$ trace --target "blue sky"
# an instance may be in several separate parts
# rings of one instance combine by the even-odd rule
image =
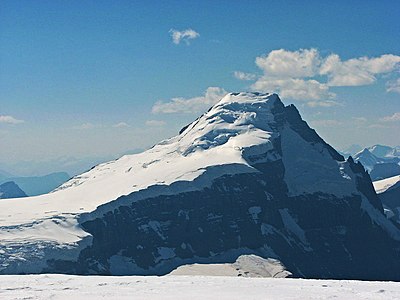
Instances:
[[[1,1],[0,7],[0,162],[13,162],[70,156],[81,157],[114,155],[139,148],[145,148],[174,134],[226,91],[258,90],[278,92],[285,103],[294,103],[308,122],[332,145],[341,148],[354,143],[366,146],[378,143],[393,145],[400,144],[400,79],[399,69],[400,51],[400,2],[396,1],[292,1],[54,1]]]

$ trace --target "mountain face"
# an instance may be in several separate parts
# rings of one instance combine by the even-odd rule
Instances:
[[[27,197],[27,195],[20,189],[18,185],[11,181],[12,182],[6,182],[2,184],[0,184],[0,199],[14,198]]]
[[[361,164],[350,158],[346,160],[310,128],[293,105],[285,106],[276,94],[242,93],[231,93],[192,123],[183,128],[177,136],[159,143],[151,149],[140,154],[124,156],[117,160],[98,165],[91,170],[75,177],[50,194],[29,198],[0,201],[0,274],[51,272],[81,274],[166,274],[180,265],[194,263],[233,263],[240,255],[251,254],[278,260],[295,277],[400,280],[400,229],[385,217],[382,205],[375,192],[369,176]]]
[[[52,173],[44,176],[20,177],[11,177],[0,179],[0,184],[8,181],[12,181],[14,182],[25,191],[27,195],[31,196],[35,196],[48,193],[57,188],[62,184],[66,182],[71,177],[67,173],[63,172]]]
[[[362,164],[369,173],[372,180],[374,181],[383,179],[391,177],[400,174],[400,156],[398,150],[388,146],[377,145],[370,147],[363,150],[354,155],[355,162],[361,162]]]

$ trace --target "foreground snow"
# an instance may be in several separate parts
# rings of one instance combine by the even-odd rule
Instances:
[[[400,283],[390,282],[347,281],[329,280],[315,280],[293,279],[229,277],[197,276],[171,276],[155,277],[133,276],[128,277],[96,276],[41,275],[8,275],[0,277],[0,299],[66,299],[72,296],[74,300],[85,299],[182,299],[266,299],[325,299],[329,298],[348,299],[400,299]]]

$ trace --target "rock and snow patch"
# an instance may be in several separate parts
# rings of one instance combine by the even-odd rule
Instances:
[[[375,190],[377,194],[383,193],[395,185],[399,182],[400,182],[400,175],[397,175],[392,177],[377,181],[374,181],[373,184]]]
[[[265,259],[255,255],[241,255],[234,263],[214,264],[194,264],[182,265],[173,271],[168,275],[183,275],[212,276],[229,276],[258,277],[281,278],[292,276],[290,272],[286,270],[284,266],[278,260],[271,258]]]

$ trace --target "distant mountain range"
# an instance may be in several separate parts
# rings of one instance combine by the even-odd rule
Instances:
[[[72,176],[82,173],[90,169],[90,168],[103,162],[112,160],[128,154],[134,154],[143,151],[143,149],[134,149],[120,153],[117,153],[113,155],[80,157],[68,156],[63,156],[55,158],[38,160],[22,160],[15,162],[0,161],[0,180],[11,177],[14,174],[25,177],[40,176],[57,172],[65,172]]]
[[[4,184],[10,182],[12,182],[28,196],[34,196],[48,193],[58,187],[69,179],[71,178],[67,173],[63,172],[57,172],[59,173],[54,173],[43,176],[21,177],[13,177],[11,174],[11,177],[4,177],[0,180],[0,184]],[[19,197],[24,197],[23,195]]]
[[[376,145],[366,148],[365,148],[354,155],[354,161],[361,162],[364,167],[369,173],[373,181],[379,180],[391,177],[396,175],[400,175],[400,146],[394,147],[380,145]]]

